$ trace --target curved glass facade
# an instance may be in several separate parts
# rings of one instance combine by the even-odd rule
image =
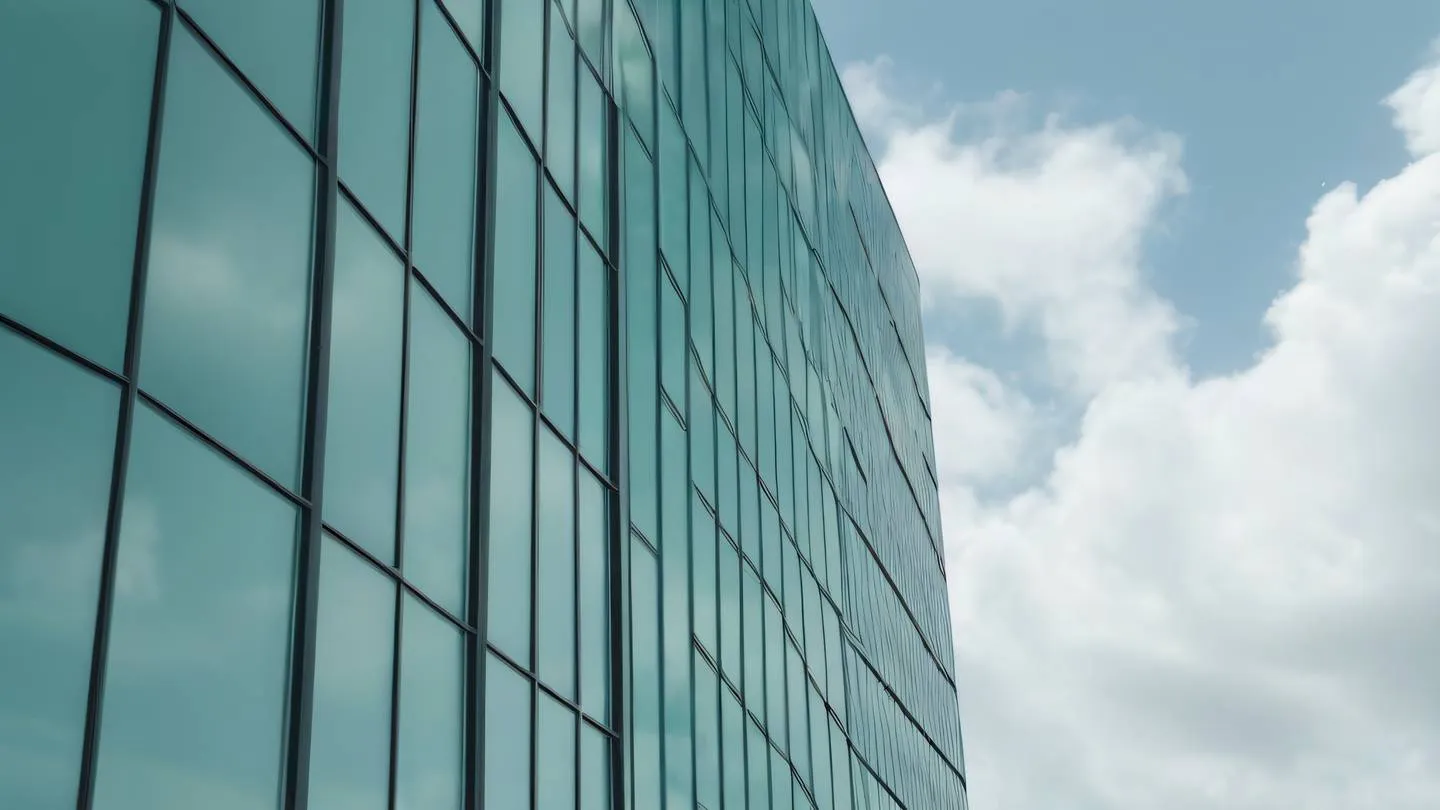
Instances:
[[[916,274],[807,2],[793,0],[52,0],[0,5],[0,531],[0,807],[108,810],[188,808],[574,810],[966,808]]]

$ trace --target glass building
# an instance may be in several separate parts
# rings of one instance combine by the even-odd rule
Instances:
[[[967,807],[916,274],[807,1],[789,0],[9,0],[0,5],[0,808],[19,810],[327,810],[922,809]]]

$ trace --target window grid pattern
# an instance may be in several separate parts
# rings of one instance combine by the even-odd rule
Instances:
[[[48,273],[66,234],[41,228],[34,266],[9,265],[0,288],[0,344],[7,376],[37,399],[89,404],[61,409],[52,430],[98,437],[85,456],[38,445],[35,469],[0,468],[23,481],[66,459],[93,471],[66,509],[93,516],[81,580],[60,585],[95,592],[66,649],[39,652],[70,692],[63,707],[4,709],[28,738],[0,743],[35,770],[0,772],[0,804],[132,808],[172,803],[285,807],[509,807],[513,796],[592,810],[619,806],[618,592],[616,399],[612,99],[574,38],[597,52],[595,2],[557,3],[550,25],[556,99],[545,108],[548,138],[522,133],[538,190],[564,186],[560,203],[537,209],[528,231],[508,237],[532,240],[531,295],[531,369],[508,368],[495,357],[497,309],[494,275],[524,270],[496,251],[496,211],[510,205],[515,189],[498,190],[497,117],[515,114],[496,81],[500,0],[346,0],[256,3],[243,12],[209,0],[66,0],[0,12],[2,50],[75,54],[122,36],[123,63],[81,62],[60,86],[82,99],[105,74],[122,73],[131,139],[112,142],[101,172],[133,176],[134,200],[108,200],[83,215],[129,236],[128,247],[68,288],[20,278]],[[494,541],[494,481],[513,478],[516,459],[491,452],[506,437],[491,415],[499,388],[529,421],[528,537]],[[521,550],[531,587],[525,601],[492,609],[491,561]],[[99,320],[125,328],[75,328],[89,300],[73,300],[90,282],[122,290]],[[527,617],[533,659],[504,646],[500,615]],[[44,101],[8,75],[0,94],[20,116]],[[37,426],[30,399],[4,396],[0,408],[19,430]],[[27,176],[3,193],[6,211],[47,178]],[[73,203],[61,199],[29,216],[63,221]],[[2,692],[29,681],[25,671],[4,670]],[[88,122],[73,118],[35,123],[67,132]],[[0,543],[7,566],[32,550]],[[209,665],[184,654],[217,643]],[[56,746],[34,746],[30,733],[59,734]],[[571,325],[560,341],[541,329],[546,322]],[[46,625],[33,598],[21,619]],[[529,709],[487,725],[487,711]],[[0,497],[6,524],[22,504]]]
[[[799,0],[643,0],[615,5],[614,90],[625,118],[621,127],[627,482],[633,679],[629,777],[635,807],[965,807],[964,769],[946,603],[917,277],[809,5]]]
[[[30,623],[72,617],[47,637],[7,636],[32,664],[22,672],[0,668],[0,711],[45,744],[2,739],[0,805],[118,808],[230,796],[244,806],[542,808],[917,808],[966,806],[917,278],[810,7],[804,0],[347,0],[59,0],[0,11],[0,60],[42,65],[57,105],[16,70],[0,71],[0,93],[28,154],[67,144],[66,174],[11,172],[0,250],[0,359],[13,389],[0,394],[0,430],[20,461],[0,462],[0,517],[52,546],[0,545],[6,570],[69,553],[60,593],[89,594],[61,610],[30,591],[0,592]],[[26,459],[68,483],[39,492]],[[222,639],[208,664],[173,654]]]

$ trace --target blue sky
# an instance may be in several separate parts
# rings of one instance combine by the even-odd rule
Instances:
[[[896,0],[816,0],[821,23],[913,256],[925,299],[928,370],[970,800],[975,810],[1436,810],[1440,797],[1440,419],[1440,68],[1440,2],[1042,0],[949,4]]]
[[[1180,350],[1200,375],[1241,369],[1267,341],[1260,315],[1287,284],[1296,249],[1304,236],[1304,218],[1325,184],[1348,179],[1368,187],[1404,160],[1404,145],[1377,104],[1424,56],[1430,40],[1440,33],[1440,4],[1429,0],[1213,0],[1201,3],[1178,0],[1014,0],[988,3],[910,0],[815,0],[816,11],[837,65],[889,55],[896,82],[942,102],[975,102],[1012,89],[1079,122],[1127,117],[1181,136],[1190,192],[1173,202],[1150,239],[1146,267],[1157,290],[1193,321]]]

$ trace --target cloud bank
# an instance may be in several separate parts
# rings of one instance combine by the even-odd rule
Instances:
[[[1056,444],[1036,423],[1038,403],[965,355],[964,345],[932,345],[928,354],[972,804],[982,809],[1240,810],[1440,807],[1440,389],[1440,56],[1439,52],[1385,101],[1413,160],[1367,192],[1345,183],[1316,201],[1289,287],[1265,314],[1273,341],[1252,366],[1232,375],[1195,380],[1175,347],[1182,316],[1147,283],[1143,247],[1185,185],[1180,139],[1130,121],[1085,125],[1029,117],[1026,100],[1010,94],[989,103],[928,113],[893,90],[885,60],[851,66],[844,75],[921,275],[931,327],[967,298],[997,304],[1008,327],[1038,336],[1049,397],[1080,413],[1070,441]],[[1041,474],[1001,497],[987,494],[1038,441],[1049,462]]]

